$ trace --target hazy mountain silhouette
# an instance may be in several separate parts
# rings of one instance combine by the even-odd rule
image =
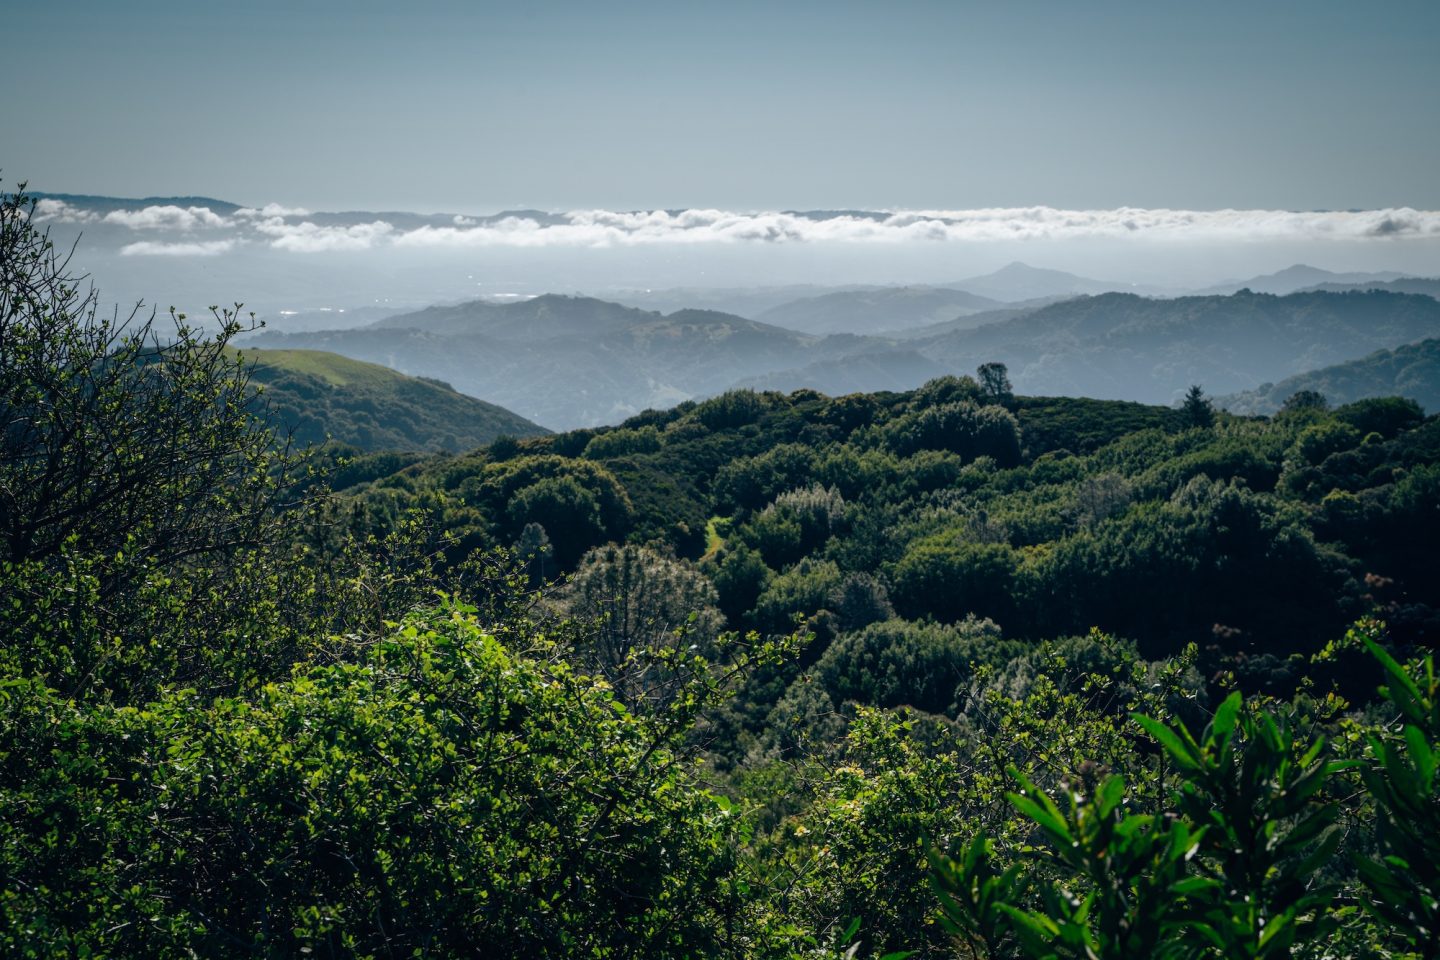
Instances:
[[[791,301],[764,311],[756,319],[779,326],[815,334],[846,333],[867,334],[889,332],[963,317],[1001,306],[1000,302],[959,289],[919,286],[906,286],[852,291],[838,291]]]
[[[1227,295],[1247,288],[1253,292],[1283,295],[1301,291],[1322,284],[1362,284],[1399,279],[1403,274],[1392,272],[1365,273],[1361,272],[1338,273],[1303,264],[1296,264],[1282,270],[1241,281],[1228,281],[1195,291],[1193,295]]]
[[[1372,290],[1378,290],[1399,293],[1420,294],[1440,299],[1440,278],[1403,277],[1395,280],[1351,283],[1328,282],[1306,289],[1311,291],[1330,292],[1342,292]]]
[[[1440,334],[1440,303],[1430,297],[1376,292],[1343,294],[1309,293],[1280,297],[1266,294],[1150,299],[1128,294],[1112,294],[1068,300],[1002,322],[909,342],[928,359],[964,371],[990,360],[1006,362],[1017,392],[1169,402],[1189,384],[1200,383],[1213,394],[1241,391],[1253,386]]]
[[[1016,261],[991,273],[944,285],[966,291],[998,301],[1011,302],[1047,297],[1084,294],[1092,295],[1115,291],[1158,292],[1132,283],[1097,280],[1058,270],[1035,267]]]

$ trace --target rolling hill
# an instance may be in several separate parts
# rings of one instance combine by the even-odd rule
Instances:
[[[1149,299],[1129,294],[1111,294],[1063,301],[1003,322],[908,342],[922,355],[951,369],[968,370],[989,360],[1007,363],[1016,390],[1034,394],[1081,396],[1169,403],[1190,384],[1200,383],[1212,394],[1229,393],[1440,334],[1440,302],[1425,296],[1373,292],[1336,294],[1306,293],[1277,296],[1244,292],[1230,296]]]
[[[383,366],[320,351],[258,349],[247,346],[242,355],[253,363],[252,382],[263,387],[262,397],[280,426],[293,431],[293,439],[300,444],[321,443],[330,438],[366,450],[409,450],[461,452],[491,443],[500,436],[528,437],[549,432],[501,407],[459,393],[440,381],[406,376]]]
[[[558,429],[613,423],[647,408],[668,407],[687,399],[719,393],[738,380],[876,348],[884,343],[849,336],[820,338],[714,311],[684,310],[667,315],[630,308],[591,298],[548,295],[506,305],[480,301],[391,317],[367,328],[290,334],[260,333],[248,342],[262,347],[321,349],[380,364],[410,374],[441,378],[465,393],[488,398],[536,422]]]
[[[1267,382],[1256,389],[1218,398],[1216,404],[1237,414],[1269,414],[1275,412],[1290,397],[1303,389],[1321,393],[1333,404],[1339,405],[1371,397],[1399,396],[1414,400],[1428,412],[1440,411],[1440,337],[1423,341],[1373,353],[1360,359],[1301,374],[1273,384]]]

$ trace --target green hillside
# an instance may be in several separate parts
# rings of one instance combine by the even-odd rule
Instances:
[[[316,350],[277,350],[246,347],[242,355],[253,362],[253,382],[263,387],[262,396],[278,423],[291,430],[299,444],[324,443],[328,438],[365,450],[409,450],[459,452],[488,444],[501,436],[526,437],[547,433],[543,428],[499,406],[461,394],[442,381],[407,376],[383,366]]]
[[[1413,400],[1429,411],[1440,410],[1440,339],[1433,338],[1388,350],[1380,350],[1356,360],[1297,375],[1273,384],[1267,383],[1256,389],[1220,398],[1216,403],[1232,412],[1250,414],[1268,414],[1280,409],[1287,399],[1303,390],[1321,393],[1331,403],[1346,403],[1368,397],[1399,396]]]

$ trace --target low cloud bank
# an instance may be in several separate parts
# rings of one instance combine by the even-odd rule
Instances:
[[[146,241],[136,242],[123,246],[120,250],[121,256],[213,256],[229,252],[235,245],[235,240],[223,240],[203,242],[166,242]]]
[[[347,226],[319,226],[312,222],[288,223],[283,217],[272,217],[255,225],[256,231],[271,239],[269,244],[278,249],[309,253],[341,250],[347,251],[368,249],[394,233],[394,227],[383,220]]]
[[[233,225],[232,221],[214,212],[208,207],[193,206],[185,208],[173,205],[152,205],[136,210],[116,210],[106,213],[101,222],[117,224],[139,230],[169,230],[187,232],[202,228],[221,228]]]
[[[712,209],[637,211],[580,210],[541,219],[525,215],[447,216],[435,223],[403,229],[385,220],[336,224],[338,218],[273,204],[222,215],[207,207],[159,205],[97,213],[59,200],[45,199],[37,205],[36,220],[63,223],[104,223],[138,231],[180,233],[185,241],[131,243],[122,248],[122,254],[218,254],[246,241],[298,253],[364,250],[387,245],[412,248],[557,247],[580,248],[676,244],[801,243],[875,244],[1132,239],[1158,242],[1339,241],[1393,242],[1418,238],[1440,238],[1440,212],[1398,208],[1364,211],[1183,210],[1124,208],[1109,210],[1063,210],[1047,207],[879,212],[737,212]],[[227,240],[196,241],[190,235],[230,231]]]

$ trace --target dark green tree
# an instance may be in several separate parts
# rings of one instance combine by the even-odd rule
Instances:
[[[1283,414],[1295,413],[1302,411],[1316,411],[1323,412],[1329,409],[1329,402],[1323,393],[1309,389],[1304,389],[1296,392],[1287,398],[1282,405],[1279,412]]]
[[[1214,425],[1214,411],[1212,402],[1205,394],[1201,386],[1197,384],[1190,386],[1181,404],[1181,410],[1183,421],[1189,428],[1208,428]]]
[[[1014,399],[1013,391],[1006,364],[992,361],[981,364],[975,371],[983,399],[989,403],[1006,405]]]

